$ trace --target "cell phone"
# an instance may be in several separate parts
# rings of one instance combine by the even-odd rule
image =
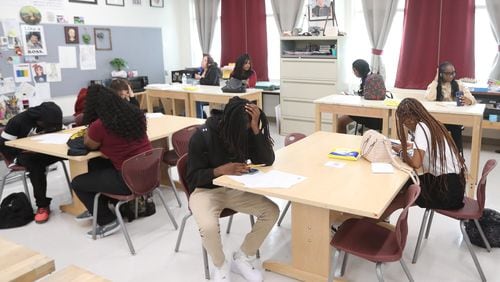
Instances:
[[[253,168],[249,168],[248,172],[245,174],[254,174],[258,172],[260,170]]]

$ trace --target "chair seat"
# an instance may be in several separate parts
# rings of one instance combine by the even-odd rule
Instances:
[[[481,210],[477,201],[474,199],[468,197],[464,197],[464,205],[465,206],[460,209],[456,210],[442,210],[436,209],[435,211],[439,213],[450,217],[456,219],[460,220],[469,219],[479,219],[481,216]]]
[[[135,194],[123,195],[118,194],[104,193],[100,193],[103,195],[107,196],[107,197],[115,199],[121,201],[129,201],[134,199],[139,196]]]
[[[175,151],[174,150],[170,150],[165,153],[164,152],[163,158],[163,162],[164,162],[171,166],[176,166],[177,162],[179,158],[179,157]]]
[[[365,259],[375,262],[390,262],[400,260],[402,252],[398,247],[394,231],[388,229],[363,219],[349,219],[341,225],[331,241],[332,246],[338,249]]]

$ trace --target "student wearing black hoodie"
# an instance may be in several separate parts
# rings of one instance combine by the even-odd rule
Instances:
[[[212,115],[200,129],[193,135],[190,141],[187,165],[187,180],[189,188],[192,192],[189,203],[192,212],[198,225],[204,246],[216,267],[214,281],[229,281],[229,265],[225,259],[219,229],[219,215],[223,209],[228,208],[236,211],[250,214],[257,217],[257,221],[237,252],[233,254],[230,260],[232,270],[243,275],[248,281],[262,281],[262,273],[251,265],[258,249],[277,220],[279,213],[277,205],[264,196],[213,185],[212,180],[222,175],[240,175],[248,172],[249,168],[246,162],[249,158],[253,164],[272,165],[274,161],[273,142],[270,137],[268,122],[266,116],[256,105],[238,97],[233,97],[226,106],[223,113],[213,110]]]
[[[46,197],[47,186],[46,171],[46,167],[62,159],[40,153],[27,152],[11,147],[4,145],[6,141],[14,140],[37,134],[53,132],[61,130],[62,126],[62,112],[59,106],[52,102],[45,102],[38,106],[32,107],[10,119],[0,136],[0,152],[8,159],[15,160],[15,163],[25,167],[29,173],[29,177],[33,187],[33,191],[36,202],[38,208],[34,218],[36,223],[43,223],[49,220],[51,198]]]

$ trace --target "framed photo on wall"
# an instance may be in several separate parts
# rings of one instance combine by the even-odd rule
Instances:
[[[164,0],[150,0],[150,6],[153,7],[163,8],[164,6]]]
[[[95,49],[98,50],[112,50],[111,30],[108,28],[94,28],[94,35]]]
[[[126,0],[106,0],[106,4],[108,5],[115,6],[125,6],[124,1]]]
[[[78,44],[79,42],[79,36],[78,27],[76,26],[65,26],[64,28],[65,40],[66,44]]]
[[[21,25],[22,38],[23,42],[24,50],[24,55],[28,56],[47,55],[46,43],[43,28],[43,26],[39,25]]]
[[[99,0],[68,0],[69,2],[76,3],[92,4],[96,4],[97,6],[97,1]]]
[[[327,19],[332,19],[333,11],[332,2],[329,0],[308,0],[308,20],[311,21],[323,21]]]

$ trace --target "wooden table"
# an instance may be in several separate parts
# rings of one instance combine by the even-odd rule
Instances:
[[[332,168],[324,165],[331,160],[326,155],[335,147],[359,148],[362,136],[348,135],[318,131],[300,141],[276,151],[276,160],[272,167],[260,168],[265,172],[273,169],[307,177],[308,178],[288,189],[259,188],[257,189],[247,188],[225,175],[214,180],[215,184],[253,193],[292,201],[292,236],[291,240],[292,258],[291,263],[272,261],[264,261],[264,268],[302,281],[327,281],[330,267],[330,225],[339,212],[374,218],[380,217],[386,208],[408,179],[408,175],[400,171],[390,174],[372,174],[369,162],[363,159],[356,161],[334,160],[345,164],[344,168]]]
[[[61,270],[56,272],[41,280],[41,282],[111,282],[111,280],[106,279],[90,272],[82,268],[72,265],[71,265]]]
[[[179,100],[183,101],[186,112],[186,116],[196,117],[196,102],[206,102],[211,103],[226,104],[231,97],[238,96],[252,101],[256,101],[258,106],[262,109],[262,90],[251,88],[247,89],[245,93],[223,93],[220,86],[195,85],[197,86],[184,86],[180,84],[173,84],[171,85],[165,84],[163,85],[155,85],[146,87],[147,95],[147,104],[148,112],[153,112],[152,99],[150,98],[157,98]],[[175,103],[172,103],[172,110],[174,115],[180,114],[176,110]]]
[[[361,96],[349,95],[330,95],[313,101],[316,105],[316,114],[315,123],[316,131],[321,130],[322,113],[330,113],[333,115],[332,126],[332,131],[337,133],[337,121],[339,115],[348,115],[370,117],[382,119],[382,134],[389,137],[389,120],[392,108],[384,104],[384,101],[365,100]]]
[[[0,237],[0,281],[5,281],[28,282],[34,281],[54,271],[55,267],[54,260],[18,244],[11,242]]]
[[[84,156],[67,156],[67,150],[68,148],[66,144],[41,144],[31,139],[34,137],[28,137],[6,142],[6,145],[17,148],[67,159],[69,160],[70,170],[70,174],[72,179],[77,176],[88,172],[88,161],[93,158],[102,156],[101,152],[97,151],[91,152]],[[173,133],[185,127],[196,124],[202,124],[205,122],[203,119],[189,118],[169,115],[165,115],[157,118],[147,118],[148,125],[147,134],[154,147],[161,147],[165,148],[166,144],[165,139]],[[61,206],[61,210],[70,214],[77,215],[86,210],[84,206],[73,193],[73,203],[68,205]],[[71,133],[79,130],[83,127],[79,127],[63,131],[64,132]],[[162,171],[166,171],[164,168]]]

